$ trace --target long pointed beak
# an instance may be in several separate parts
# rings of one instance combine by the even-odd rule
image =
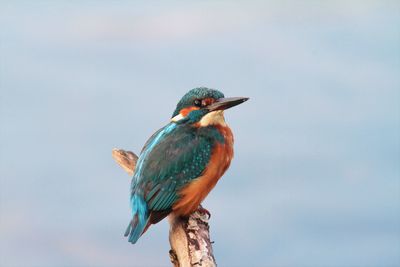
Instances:
[[[231,97],[229,98],[221,98],[207,107],[208,110],[211,111],[221,110],[225,110],[240,104],[248,100],[250,98],[246,97]]]

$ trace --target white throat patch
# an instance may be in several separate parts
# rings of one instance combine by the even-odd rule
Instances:
[[[222,110],[216,110],[218,111],[213,111],[207,114],[203,117],[202,118],[199,123],[201,127],[205,127],[211,125],[217,125],[226,126],[226,123],[224,117],[224,111]]]

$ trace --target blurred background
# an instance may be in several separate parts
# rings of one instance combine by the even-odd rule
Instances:
[[[226,118],[235,134],[235,158],[229,170],[203,205],[213,213],[210,223],[216,258],[220,266],[400,266],[400,3],[395,1],[275,1],[0,1],[0,266],[169,266],[168,224],[166,220],[151,228],[134,247],[122,236],[130,219],[129,196],[130,177],[112,160],[111,151],[114,147],[128,149],[138,153],[149,136],[168,122],[178,100],[191,88],[205,86],[220,89],[227,96],[249,96],[250,101],[226,112]]]

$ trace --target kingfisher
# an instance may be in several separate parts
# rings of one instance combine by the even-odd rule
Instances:
[[[233,156],[233,135],[224,118],[224,110],[247,101],[248,97],[237,97],[225,98],[223,93],[217,90],[204,87],[199,87],[191,90],[184,95],[178,103],[169,123],[151,136],[144,146],[138,158],[131,183],[131,194],[130,199],[132,218],[125,233],[131,243],[135,244],[151,225],[159,222],[171,213],[175,216],[186,217],[198,209],[201,203],[213,188],[229,166]]]

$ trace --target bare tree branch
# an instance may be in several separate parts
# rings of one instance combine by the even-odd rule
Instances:
[[[112,151],[112,155],[113,157],[120,166],[131,176],[133,175],[135,169],[138,156],[132,152],[114,148]]]
[[[171,247],[170,254],[171,261],[175,267],[186,267],[197,266],[212,267],[217,265],[213,254],[212,243],[210,240],[208,220],[209,220],[209,215],[205,212],[201,211],[204,209],[200,208],[186,218],[169,216],[170,226],[170,233],[169,238]]]

